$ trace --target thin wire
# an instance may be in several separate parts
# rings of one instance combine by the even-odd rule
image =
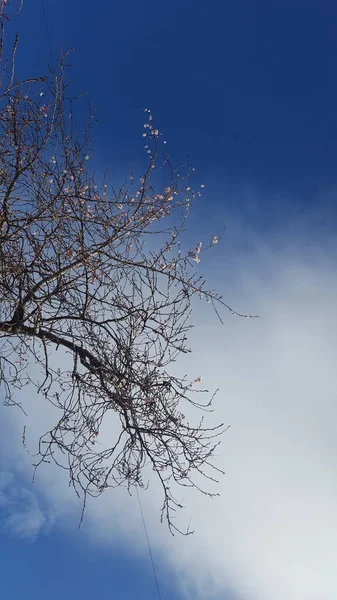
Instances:
[[[159,600],[162,600],[162,597],[154,561],[152,551],[148,534],[145,520],[142,506],[139,494],[138,488],[136,485],[136,489],[139,506],[145,534],[147,542],[148,549],[153,571],[157,589],[158,595]],[[44,0],[40,0],[46,32],[49,48],[52,66],[54,69],[54,60],[52,48],[51,41],[45,9],[44,4]]]
[[[51,41],[48,24],[46,14],[44,3],[44,0],[40,0],[41,4],[42,11],[45,28],[48,42],[50,55],[51,59],[52,68],[54,69],[54,60],[52,48]]]
[[[139,494],[138,488],[136,485],[136,489],[139,506],[145,534],[149,553],[153,571],[157,589],[158,595],[159,600],[162,600],[162,597],[160,589],[154,561],[151,547],[148,534],[145,520],[141,502]],[[49,30],[46,15],[44,4],[44,0],[40,0],[43,16],[47,37],[51,59],[52,66],[54,69],[54,61]]]
[[[150,543],[148,534],[145,520],[141,502],[138,490],[138,486],[136,486],[136,491],[142,519],[144,529],[148,547],[150,557],[153,571],[157,589],[158,593],[158,599],[162,600],[162,596],[160,590],[159,583],[153,558],[153,556]]]

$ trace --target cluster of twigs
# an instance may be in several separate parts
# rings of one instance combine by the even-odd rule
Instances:
[[[160,481],[163,492],[162,518],[166,518],[172,532],[177,528],[173,516],[180,504],[174,495],[174,485],[197,487],[210,495],[199,483],[199,475],[209,480],[222,471],[213,465],[212,458],[224,428],[222,424],[209,428],[204,423],[204,415],[193,424],[184,414],[184,406],[206,411],[210,409],[213,397],[197,402],[193,383],[170,374],[170,364],[189,350],[186,345],[192,299],[196,294],[206,298],[214,305],[223,303],[221,297],[205,288],[205,281],[195,274],[195,267],[205,249],[199,244],[184,254],[180,242],[190,207],[201,192],[194,193],[187,184],[192,170],[188,165],[175,170],[166,155],[162,136],[154,125],[151,113],[147,110],[144,137],[148,163],[140,179],[131,173],[129,180],[116,191],[105,180],[99,185],[90,171],[91,154],[88,145],[93,117],[89,107],[89,126],[84,135],[78,135],[66,75],[67,52],[63,51],[57,71],[51,71],[49,77],[17,81],[14,69],[18,38],[14,43],[11,58],[6,61],[3,55],[4,4],[2,0],[0,134],[0,378],[7,404],[15,402],[13,392],[31,382],[58,409],[59,419],[53,428],[40,438],[35,464],[52,461],[68,470],[71,483],[79,495],[98,495],[110,486],[145,486],[143,474],[150,465]],[[118,419],[118,431],[108,444],[100,436],[101,427],[110,414]],[[60,368],[58,348],[67,354],[67,370]],[[32,378],[27,367],[37,365],[39,376]],[[168,179],[165,185],[160,184],[164,176]],[[219,240],[214,236],[209,247]]]

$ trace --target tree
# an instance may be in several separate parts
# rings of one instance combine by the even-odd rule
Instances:
[[[197,488],[209,495],[213,495],[199,485],[199,475],[208,480],[223,472],[211,461],[225,426],[206,427],[203,416],[194,424],[181,412],[184,405],[203,411],[211,410],[213,396],[204,402],[196,401],[194,383],[173,375],[169,367],[182,354],[190,351],[186,345],[191,305],[195,294],[211,302],[218,316],[217,303],[230,309],[216,293],[206,289],[205,279],[196,275],[193,267],[205,250],[200,243],[185,254],[179,245],[190,207],[201,192],[194,193],[187,184],[192,171],[189,164],[175,170],[165,152],[165,143],[148,109],[143,133],[148,164],[139,180],[132,171],[128,181],[116,190],[110,187],[105,176],[99,186],[90,170],[90,128],[95,119],[89,106],[89,125],[84,135],[78,133],[65,69],[69,54],[63,51],[57,71],[51,70],[49,77],[17,81],[14,70],[18,38],[16,37],[9,62],[3,58],[4,4],[2,0],[1,17],[1,44],[2,84],[0,100],[0,179],[1,199],[0,222],[0,378],[7,404],[17,403],[16,394],[29,382],[60,412],[55,426],[40,438],[35,466],[50,460],[67,469],[72,486],[85,502],[87,495],[99,495],[107,488],[121,485],[145,487],[144,474],[150,465],[159,479],[163,490],[162,519],[166,518],[171,531],[178,530],[172,514],[181,505],[174,495],[174,484]],[[111,413],[118,419],[119,433],[111,446],[100,446],[99,435],[103,422]],[[26,368],[33,362],[40,368],[40,376],[34,379]],[[58,348],[66,353],[67,369],[60,368]],[[208,247],[218,243],[214,235]]]

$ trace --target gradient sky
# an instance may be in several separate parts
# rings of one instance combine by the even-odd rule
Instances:
[[[222,388],[219,415],[232,425],[222,458],[228,476],[221,489],[223,499],[210,507],[204,499],[191,502],[196,535],[191,542],[169,538],[160,526],[156,491],[143,498],[164,600],[195,597],[228,600],[336,600],[337,594],[336,493],[335,458],[337,453],[335,429],[337,382],[333,374],[336,351],[336,286],[337,34],[337,5],[330,0],[209,0],[131,1],[44,0],[54,60],[62,44],[76,48],[70,59],[76,89],[90,92],[91,103],[99,109],[93,142],[95,167],[111,167],[112,174],[126,173],[132,157],[142,156],[144,108],[150,108],[160,129],[164,132],[173,162],[180,163],[189,155],[196,170],[195,183],[204,183],[207,191],[193,213],[187,240],[193,243],[219,232],[219,222],[228,224],[223,246],[204,262],[212,283],[236,309],[262,315],[258,321],[240,321],[228,316],[222,330],[204,306],[196,309],[198,327],[192,337],[197,355],[189,367],[200,368],[208,378],[208,387]],[[24,596],[28,600],[81,598],[156,599],[156,590],[137,504],[118,493],[91,506],[83,529],[78,531],[78,507],[61,475],[45,472],[33,487],[29,462],[20,445],[21,417],[3,409],[1,426],[0,521],[0,597],[11,600]],[[9,32],[21,32],[17,71],[26,76],[45,74],[51,60],[40,1],[26,2],[21,14],[9,23]]]

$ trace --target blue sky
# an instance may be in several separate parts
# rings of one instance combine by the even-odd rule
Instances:
[[[101,152],[107,162],[120,159],[129,160],[130,155],[137,152],[138,135],[144,108],[149,106],[169,139],[171,152],[178,160],[188,153],[204,177],[212,178],[220,174],[233,185],[250,184],[269,193],[279,191],[307,199],[334,181],[337,129],[335,110],[337,89],[334,77],[337,43],[337,10],[333,2],[272,0],[189,2],[158,3],[153,1],[122,3],[50,0],[45,3],[53,49],[56,57],[61,44],[76,48],[71,60],[73,75],[79,78],[79,89],[90,92],[93,105],[99,108],[99,122],[96,132],[96,152]],[[33,3],[28,3],[15,23],[21,32],[21,49],[31,70],[45,72],[49,52],[40,8]]]
[[[55,600],[61,597],[66,598],[74,598],[80,596],[84,598],[101,597],[108,595],[126,600],[133,597],[139,597],[139,589],[141,598],[155,597],[156,589],[149,575],[147,565],[142,561],[131,561],[125,553],[109,553],[101,551],[97,548],[90,548],[86,543],[81,547],[79,541],[70,536],[54,533],[39,538],[38,542],[30,543],[21,540],[17,541],[11,536],[4,537],[2,541],[2,573],[7,574],[1,581],[0,590],[3,598],[18,598],[24,595],[28,598],[48,598]],[[166,597],[175,599],[179,597],[171,589],[166,587],[165,593]]]
[[[222,490],[223,504],[215,504],[214,514],[204,501],[193,502],[196,537],[193,542],[173,541],[166,536],[148,495],[144,500],[164,600],[196,597],[229,600],[293,600],[336,599],[337,585],[332,558],[336,549],[331,534],[335,525],[334,432],[330,425],[336,415],[334,365],[336,321],[333,303],[336,291],[335,264],[337,125],[337,6],[330,0],[185,0],[129,2],[74,0],[44,0],[54,58],[62,44],[75,48],[71,61],[76,90],[89,91],[93,107],[98,106],[98,121],[93,138],[94,162],[98,168],[110,167],[117,178],[126,172],[133,156],[142,157],[144,108],[150,108],[167,141],[173,162],[180,163],[189,154],[196,169],[195,182],[206,184],[206,194],[193,213],[187,239],[199,240],[218,231],[220,221],[229,225],[224,243],[205,264],[211,280],[237,309],[262,315],[256,323],[230,320],[220,334],[218,325],[198,308],[199,329],[195,335],[196,364],[208,375],[210,387],[222,387],[226,400],[218,409],[233,426],[223,459],[229,474]],[[0,595],[7,600],[13,600],[24,594],[28,600],[82,597],[157,598],[137,505],[127,508],[127,499],[98,501],[81,532],[77,528],[77,510],[61,478],[51,491],[51,475],[43,475],[35,488],[31,488],[29,463],[12,441],[20,445],[20,418],[10,414],[5,428],[17,433],[2,452],[4,473],[0,490],[0,550],[2,571]],[[50,58],[40,1],[26,2],[21,14],[10,23],[10,31],[20,31],[18,71],[28,76],[45,74]],[[318,541],[315,549],[306,538],[311,527]],[[204,339],[210,362],[203,364]],[[322,577],[311,573],[313,564]]]

